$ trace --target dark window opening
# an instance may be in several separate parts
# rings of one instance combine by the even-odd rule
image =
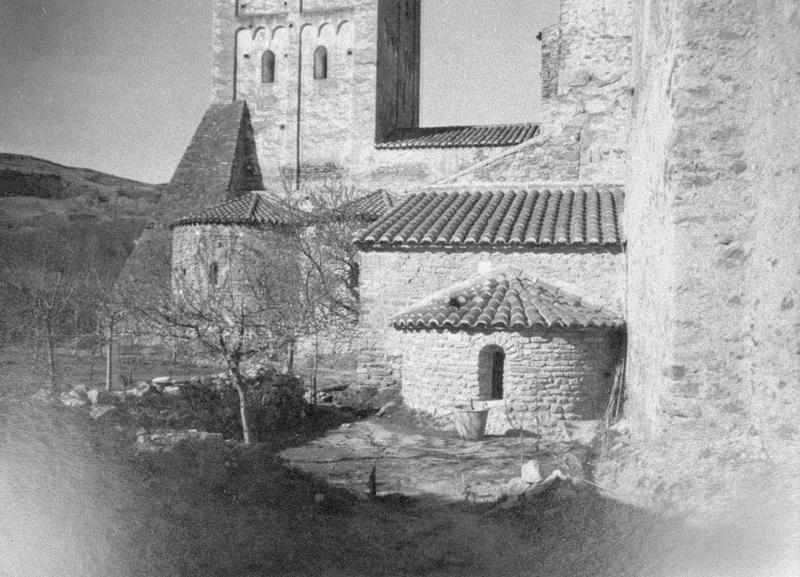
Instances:
[[[327,50],[323,45],[316,48],[314,54],[313,77],[315,79],[326,79],[328,74],[328,55]]]
[[[479,356],[478,378],[479,380],[479,396],[484,399],[489,400],[502,400],[504,397],[504,375],[505,353],[502,348],[496,345],[490,345],[485,347],[480,351]]]
[[[505,353],[501,350],[493,353],[492,358],[491,394],[491,399],[503,399],[503,385]]]
[[[262,55],[262,60],[261,81],[265,84],[274,83],[275,79],[275,55],[272,51],[268,50]]]

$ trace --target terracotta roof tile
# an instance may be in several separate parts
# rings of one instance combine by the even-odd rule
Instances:
[[[421,148],[508,146],[519,144],[535,136],[538,132],[538,125],[531,123],[521,124],[474,126],[420,127],[412,128],[398,128],[392,131],[383,141],[376,144],[377,149]]]
[[[515,246],[560,245],[611,245],[623,242],[621,223],[624,195],[620,185],[552,184],[535,184],[467,191],[461,190],[434,190],[409,195],[390,211],[356,235],[355,242],[363,248],[378,247],[478,245],[487,246],[507,245]]]
[[[516,267],[509,267],[454,285],[436,293],[392,317],[390,324],[397,329],[435,329],[520,330],[541,327],[619,327],[624,323],[617,315],[584,302],[579,298],[541,280],[531,281]]]
[[[200,211],[175,221],[171,225],[172,227],[189,225],[210,224],[256,226],[261,225],[286,226],[301,226],[310,222],[310,215],[292,207],[278,199],[270,197],[268,193],[261,191],[254,191],[249,194],[235,199]]]
[[[368,222],[373,222],[381,217],[393,208],[398,202],[396,195],[382,189],[376,191],[344,204],[331,211],[339,218],[350,220],[360,220]]]

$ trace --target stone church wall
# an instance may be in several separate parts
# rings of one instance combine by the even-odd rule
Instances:
[[[800,6],[792,0],[664,3],[651,0],[637,6],[635,63],[636,93],[631,141],[632,170],[626,198],[626,227],[628,242],[628,418],[637,433],[664,444],[658,455],[643,457],[630,468],[645,471],[688,503],[701,503],[707,485],[725,486],[729,496],[758,479],[758,494],[783,498],[782,477],[796,486],[800,381],[800,313],[795,303],[800,287],[800,252],[796,249],[800,231],[800,148],[800,82],[796,73],[800,66]],[[695,482],[689,485],[681,472],[691,468]]]
[[[631,407],[643,429],[654,432],[689,422],[725,430],[742,425],[747,413],[765,428],[765,438],[776,435],[779,427],[788,439],[797,434],[796,425],[787,425],[780,416],[797,403],[800,372],[798,312],[793,303],[798,290],[799,259],[795,241],[800,230],[799,176],[800,148],[797,144],[799,89],[796,71],[800,63],[800,41],[795,33],[800,25],[800,8],[793,2],[771,2],[758,9],[751,2],[737,1],[720,6],[690,1],[682,10],[671,11],[653,2],[645,3],[638,15],[637,85],[641,87],[637,102],[631,153],[646,160],[634,167],[626,208],[630,270],[629,318],[631,327],[630,356]]]
[[[585,299],[590,304],[603,306],[622,315],[624,267],[623,255],[618,251],[542,250],[528,252],[465,250],[427,250],[365,251],[361,253],[361,307],[362,347],[358,363],[359,382],[367,385],[380,386],[398,385],[400,380],[399,364],[402,354],[401,333],[388,326],[392,316],[432,293],[496,267],[514,265],[521,269],[532,279],[539,278]]]
[[[503,399],[485,401],[490,408],[487,433],[502,434],[511,428],[505,411],[513,422],[522,423],[528,431],[534,429],[537,420],[545,426],[555,420],[597,419],[601,417],[608,401],[614,369],[619,353],[619,339],[604,329],[551,329],[521,333],[514,332],[412,331],[401,333],[400,341],[404,364],[402,391],[403,400],[409,407],[436,414],[449,411],[454,404],[464,404],[481,396],[479,359],[481,350],[490,345],[500,346],[505,353],[503,384]]]

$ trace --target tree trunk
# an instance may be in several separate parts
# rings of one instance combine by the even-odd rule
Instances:
[[[57,388],[59,383],[57,371],[57,366],[55,346],[55,339],[52,330],[48,328],[46,333],[48,360],[51,384],[52,388]]]
[[[106,392],[110,392],[112,379],[113,365],[113,350],[114,328],[114,320],[112,316],[109,320],[108,332],[107,347],[106,354],[107,352],[106,363],[106,377],[105,388]]]
[[[247,413],[247,401],[245,391],[243,385],[243,378],[238,369],[229,369],[230,378],[238,394],[239,400],[240,418],[242,427],[244,444],[251,444],[251,437]]]
[[[289,375],[293,374],[294,366],[295,343],[292,339],[287,346],[287,362],[286,371]]]

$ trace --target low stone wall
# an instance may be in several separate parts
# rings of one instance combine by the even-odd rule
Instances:
[[[609,396],[615,365],[619,357],[621,340],[618,332],[598,328],[550,329],[526,333],[496,333],[433,331],[410,331],[402,334],[403,365],[402,394],[404,402],[411,408],[432,413],[447,412],[456,404],[462,404],[482,396],[481,373],[486,371],[479,360],[481,351],[488,346],[500,347],[505,354],[502,400],[489,400],[490,411],[487,429],[488,433],[501,434],[512,428],[506,417],[506,409],[513,423],[521,423],[529,430],[535,427],[537,419],[544,424],[559,420],[580,420],[601,418]]]

